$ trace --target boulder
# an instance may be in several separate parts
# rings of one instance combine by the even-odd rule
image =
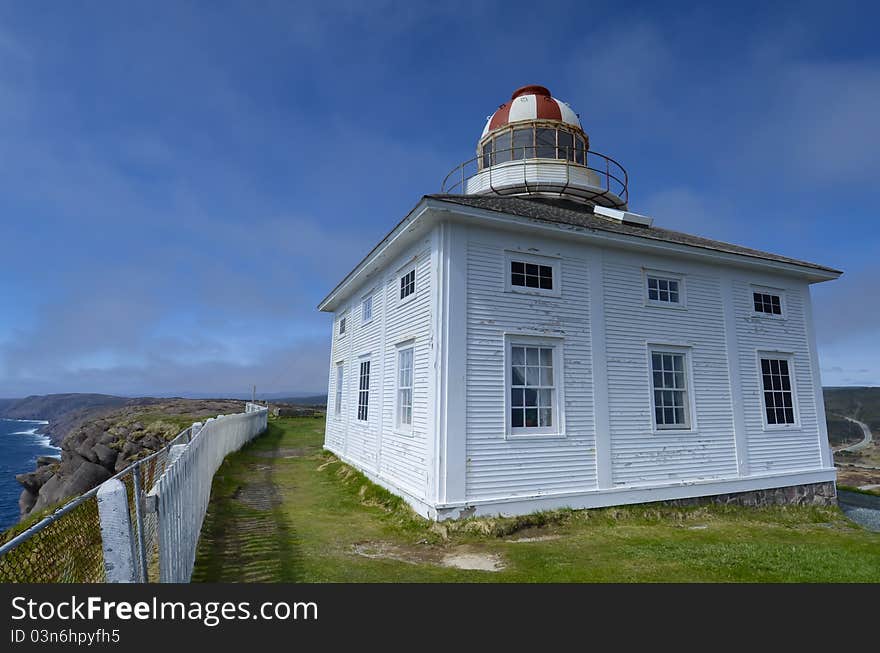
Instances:
[[[18,504],[19,506],[20,515],[23,516],[30,512],[37,500],[37,495],[32,493],[27,489],[23,489],[20,495]]]
[[[119,453],[104,444],[99,443],[94,445],[93,450],[99,464],[111,471],[115,469],[115,464]]]
[[[56,474],[51,477],[40,489],[37,499],[30,511],[42,510],[47,507],[55,504],[67,496],[62,493],[63,491],[64,480],[61,476]]]
[[[54,464],[59,462],[59,458],[56,456],[37,456],[36,463],[38,467]]]
[[[75,452],[90,462],[97,463],[98,459],[94,451],[94,447],[96,442],[90,435],[80,445],[76,447]]]
[[[68,474],[73,473],[83,462],[87,462],[85,458],[75,452],[64,450],[62,454],[61,468]]]
[[[35,495],[39,493],[41,487],[53,476],[55,468],[50,466],[45,465],[39,467],[33,472],[18,474],[15,478],[23,488],[29,491]]]
[[[63,489],[66,496],[79,495],[93,488],[113,476],[108,470],[100,465],[89,462],[83,462],[77,469],[63,484]]]

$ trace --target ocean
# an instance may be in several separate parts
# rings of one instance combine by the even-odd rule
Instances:
[[[41,427],[48,422],[0,419],[0,533],[19,521],[18,501],[22,488],[15,479],[16,474],[34,471],[37,457],[43,455],[60,456],[60,448],[52,445],[48,436],[39,433]]]

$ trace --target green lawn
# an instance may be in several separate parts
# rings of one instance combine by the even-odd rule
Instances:
[[[837,509],[791,507],[767,509],[716,506],[681,508],[650,505],[582,511],[562,511],[512,519],[476,519],[435,525],[416,516],[401,502],[322,450],[323,420],[311,418],[271,419],[268,432],[243,450],[229,457],[215,476],[211,502],[201,537],[194,581],[387,582],[712,581],[880,581],[880,534],[871,534],[846,519]],[[450,556],[465,555],[496,563],[500,572],[444,567]]]

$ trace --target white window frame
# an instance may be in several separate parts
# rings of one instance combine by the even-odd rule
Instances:
[[[754,285],[750,285],[749,295],[748,297],[751,315],[755,317],[777,320],[785,319],[787,315],[786,297],[783,289]],[[772,313],[768,313],[755,310],[754,303],[754,293],[779,296],[780,300],[780,306],[781,314],[777,315]]]
[[[348,326],[347,321],[348,313],[344,313],[337,321],[337,333],[340,338],[345,336],[348,330]]]
[[[677,310],[687,310],[687,296],[685,275],[683,274],[648,268],[643,268],[643,294],[645,306]],[[649,295],[649,278],[654,278],[660,280],[667,280],[676,281],[678,285],[679,302],[675,303],[659,300],[651,299]]]
[[[418,292],[418,276],[417,267],[414,263],[399,271],[396,277],[395,294],[398,304],[404,304],[414,300]],[[401,283],[405,277],[410,274],[413,274],[413,291],[405,297],[401,297]]]
[[[361,305],[361,324],[363,325],[368,324],[373,321],[374,295],[375,294],[371,293],[362,298]],[[369,316],[366,316],[367,308],[369,305]]]
[[[560,297],[562,292],[561,258],[524,252],[516,250],[505,250],[503,275],[505,292],[524,294]],[[514,261],[550,267],[552,269],[553,289],[533,288],[513,285],[511,281],[511,265]]]
[[[365,355],[358,358],[358,373],[357,378],[358,382],[357,389],[357,396],[355,417],[358,424],[367,424],[370,420],[371,412],[370,395],[374,372],[371,359],[369,355]],[[367,387],[365,390],[361,388],[362,372],[364,363],[368,365],[367,378]],[[361,420],[360,413],[360,409],[362,405],[366,408],[366,418]],[[366,404],[361,404],[361,393],[366,392]]]
[[[507,439],[541,439],[564,438],[565,432],[564,361],[564,338],[528,335],[517,333],[505,333],[504,384],[505,433]],[[538,347],[553,348],[553,378],[555,395],[553,405],[553,425],[549,427],[513,427],[511,414],[512,410],[512,351],[513,346]]]
[[[756,370],[760,395],[760,406],[763,431],[787,431],[800,430],[801,426],[796,377],[795,359],[793,351],[757,350],[755,359],[756,363]],[[763,375],[761,362],[763,358],[788,361],[789,379],[791,388],[794,423],[772,424],[768,423],[766,412],[767,408],[764,393]]]
[[[694,393],[693,368],[693,356],[692,348],[686,345],[652,342],[647,344],[646,353],[650,407],[650,418],[653,433],[666,435],[671,434],[692,434],[698,431],[697,421],[696,404]],[[685,374],[685,384],[686,400],[685,404],[687,421],[685,426],[676,426],[658,425],[656,418],[655,385],[654,387],[652,357],[653,353],[682,355],[684,359],[683,370]]]
[[[394,418],[395,432],[406,435],[411,435],[413,431],[413,408],[415,377],[415,344],[414,340],[409,340],[396,345],[395,382]],[[400,364],[401,358],[401,354],[407,351],[411,352],[411,357],[410,384],[409,388],[410,394],[410,424],[403,424],[401,420],[401,405],[400,401],[401,391],[405,389],[400,384],[400,375],[401,369]]]
[[[334,417],[337,419],[341,419],[343,415],[343,402],[345,390],[344,384],[345,382],[345,368],[344,361],[338,361],[335,365],[336,376],[335,383],[334,408]]]

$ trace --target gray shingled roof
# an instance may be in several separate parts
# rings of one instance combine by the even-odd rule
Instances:
[[[622,223],[611,218],[595,215],[590,206],[569,200],[555,198],[478,195],[431,194],[426,197],[455,204],[554,223],[570,225],[648,239],[702,248],[802,266],[841,275],[840,270],[779,255],[657,227],[645,227]]]

